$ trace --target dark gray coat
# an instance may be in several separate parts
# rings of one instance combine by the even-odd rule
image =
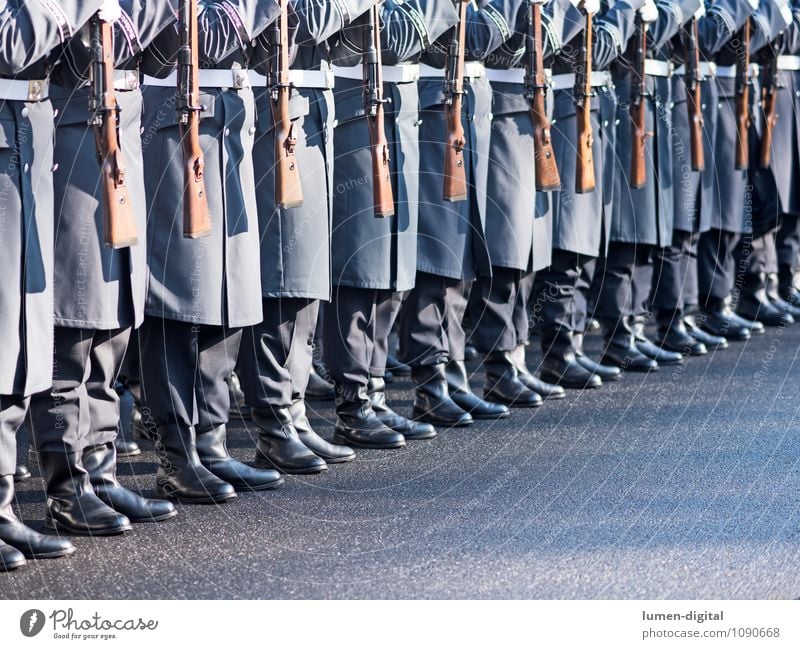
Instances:
[[[550,265],[552,245],[552,211],[537,209],[533,138],[533,122],[523,83],[492,82],[493,96],[493,114],[487,189],[486,238],[492,265],[521,270],[538,270]],[[556,54],[582,30],[583,22],[580,14],[568,0],[551,0],[542,10],[543,31],[546,35],[543,49],[546,57]],[[487,62],[488,67],[503,69],[524,67],[526,20],[513,37],[492,53]]]
[[[361,81],[337,78],[335,95],[337,124],[334,134],[335,163],[334,168],[332,267],[334,284],[375,289],[409,290],[414,287],[417,262],[417,238],[419,187],[419,101],[417,83],[384,83],[384,95],[387,100],[385,129],[390,148],[395,214],[387,218],[375,218],[373,214],[373,191],[371,179],[371,158]],[[410,0],[404,3],[387,0],[381,9],[382,27],[381,34],[384,66],[417,59],[421,51],[457,22],[458,16],[454,4],[437,0]],[[335,49],[336,63],[345,66],[361,65],[361,56],[354,44],[361,44],[362,18],[342,32]]]
[[[257,183],[256,188],[260,231],[262,292],[265,297],[298,297],[329,300],[331,290],[331,212],[334,162],[333,135],[335,119],[333,92],[324,89],[300,88],[292,91],[290,109],[298,141],[296,152],[304,199],[303,206],[284,210],[275,206],[273,165],[275,144],[269,95],[263,91],[257,93],[258,133],[254,151]],[[368,0],[293,0],[292,6],[296,17],[297,30],[292,68],[318,71],[321,65],[328,65],[331,55],[328,43],[345,25],[365,12],[372,3]],[[262,53],[270,35],[266,34],[260,40],[262,47],[256,47]]]
[[[632,125],[629,105],[639,77],[632,69],[633,55],[636,39],[632,39],[626,58],[620,59],[614,67],[614,79],[618,99],[617,120],[616,161],[619,169],[616,177],[615,206],[610,239],[614,241],[662,246],[670,245],[672,238],[674,203],[673,154],[675,144],[672,122],[673,101],[672,94],[672,80],[668,77],[647,75],[646,130],[653,135],[646,141],[646,184],[637,190],[630,187],[630,168],[632,137]],[[690,19],[700,6],[698,0],[660,0],[656,3],[658,8],[658,19],[647,27],[648,58],[664,61],[672,60],[672,47],[670,42],[682,25]]]
[[[143,143],[148,211],[148,257],[149,271],[146,315],[200,324],[240,327],[258,323],[262,319],[260,278],[257,272],[260,257],[253,161],[253,151],[256,129],[256,108],[252,89],[201,88],[200,102],[204,107],[200,128],[200,138],[205,157],[205,181],[213,229],[211,236],[193,240],[182,237],[182,200],[183,174],[181,142],[172,88],[151,86],[144,89]],[[244,0],[220,2],[204,0],[200,16],[201,68],[247,67],[246,49],[278,16],[278,6],[274,0]],[[164,77],[174,66],[178,45],[177,29],[163,30],[146,51],[143,63],[145,72]],[[244,34],[232,23],[229,11],[236,8]]]
[[[594,191],[582,194],[575,193],[577,120],[573,89],[554,90],[553,125],[553,144],[562,182],[562,190],[552,194],[553,224],[553,248],[595,257],[601,253],[601,242],[607,242],[614,200],[615,176],[618,171],[614,163],[616,95],[611,87],[595,88],[595,95],[590,102],[594,138],[593,149],[596,183]],[[628,0],[613,3],[592,20],[594,29],[592,58],[594,70],[606,70],[623,51],[633,32],[633,17],[641,2]],[[563,47],[561,55],[553,62],[553,74],[572,72],[576,67],[585,25],[581,16],[579,34]]]
[[[147,231],[144,174],[141,146],[141,123],[142,99],[140,90],[116,90],[116,98],[121,109],[119,134],[129,193],[136,218],[139,244],[130,248],[115,250],[104,245],[103,214],[94,133],[87,121],[89,117],[87,80],[89,60],[88,50],[81,37],[75,37],[59,56],[60,63],[53,72],[52,101],[57,113],[54,158],[57,168],[54,174],[55,216],[55,246],[54,305],[56,326],[92,329],[111,329],[140,324],[143,319],[147,272],[146,241]],[[138,55],[160,31],[175,21],[178,0],[122,0],[123,16],[115,27],[116,69],[134,71],[138,79]]]
[[[477,272],[491,274],[491,266],[484,231],[486,213],[489,151],[490,142],[492,90],[487,80],[483,77],[472,83],[466,83],[462,117],[466,135],[464,155],[467,182],[470,189],[468,200],[451,203],[443,200],[443,174],[446,131],[445,126],[443,80],[439,78],[424,78],[419,81],[420,104],[420,206],[417,269],[423,272],[458,279],[473,279]],[[467,17],[466,60],[482,60],[513,35],[519,20],[524,20],[523,2],[519,0],[483,2],[480,8],[470,5]],[[434,67],[443,68],[450,34],[444,36],[423,56],[423,60]]]
[[[52,383],[53,314],[53,109],[50,101],[30,102],[0,100],[0,269],[0,395],[28,395],[47,389]],[[47,74],[46,56],[81,27],[100,6],[100,0],[87,1],[63,0],[57,3],[28,0],[0,0],[0,79],[44,79]]]

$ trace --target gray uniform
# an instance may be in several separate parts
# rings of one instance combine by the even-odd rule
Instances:
[[[29,84],[28,101],[0,96],[0,179],[3,189],[0,195],[0,244],[4,252],[0,264],[3,280],[0,290],[0,333],[3,343],[0,353],[0,476],[13,475],[16,461],[16,432],[24,417],[29,395],[48,388],[52,381],[52,359],[48,353],[53,347],[53,110],[50,101],[36,93],[37,83]],[[98,9],[100,2],[4,0],[0,2],[0,40],[4,44],[0,58],[0,78],[20,81],[45,79],[49,72],[45,57],[56,47],[72,36]]]

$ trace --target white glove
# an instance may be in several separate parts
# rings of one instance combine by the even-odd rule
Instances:
[[[749,3],[754,12],[755,11],[757,10],[759,6],[759,0],[748,0]]]
[[[114,23],[121,18],[122,10],[119,3],[119,0],[103,0],[103,3],[98,11],[98,17],[103,21],[107,23]]]
[[[658,18],[658,10],[654,0],[646,0],[643,6],[639,9],[639,13],[644,23],[650,23],[655,22]]]
[[[695,19],[699,19],[705,16],[706,14],[705,2],[701,2],[700,6],[696,12],[695,11],[694,17]]]
[[[600,9],[600,0],[586,0],[584,6],[586,12],[592,14],[596,14]],[[577,8],[581,5],[581,0],[570,0],[571,4]]]

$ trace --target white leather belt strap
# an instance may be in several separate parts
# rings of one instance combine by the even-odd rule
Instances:
[[[551,84],[554,89],[559,90],[574,89],[575,85],[575,73],[553,74]],[[606,70],[600,71],[591,71],[591,87],[611,86],[613,82],[610,72]]]
[[[794,71],[800,71],[800,56],[794,55],[779,55],[777,58],[777,66],[779,70]]]
[[[418,81],[420,77],[420,65],[408,63],[394,66],[382,66],[382,74],[384,82],[395,83],[410,83]],[[335,77],[359,80],[363,80],[363,65],[351,66],[353,67],[339,66],[333,66],[333,73]]]
[[[0,101],[13,101],[36,102],[42,101],[48,98],[49,94],[49,80],[32,80],[0,79]]]
[[[716,76],[719,78],[736,78],[736,67],[734,64],[729,66],[716,66]],[[759,68],[758,64],[750,64],[749,71],[750,78],[759,75]]]
[[[522,84],[525,80],[526,71],[524,68],[498,69],[486,68],[485,73],[488,80],[495,83],[505,83]]]
[[[201,88],[228,88],[239,89],[251,87],[250,71],[243,69],[203,69],[198,71],[199,84]],[[170,75],[162,79],[156,78],[145,74],[144,85],[148,86],[171,87],[177,87],[177,71],[173,71]]]
[[[464,67],[464,79],[469,81],[486,76],[486,70],[484,64],[479,61],[466,61]],[[437,68],[424,64],[420,64],[420,76],[424,78],[428,77],[437,78],[444,78],[444,69]]]
[[[652,59],[645,59],[645,74],[647,75],[663,77],[671,77],[674,71],[674,64],[669,61],[663,61]]]
[[[698,68],[701,80],[716,77],[717,65],[713,62],[700,61]],[[686,74],[686,70],[685,65],[682,65],[675,69],[673,73],[675,75],[681,76]]]
[[[135,70],[117,70],[114,74],[114,86],[115,90],[124,91],[129,91],[138,89],[140,85],[139,71]]]

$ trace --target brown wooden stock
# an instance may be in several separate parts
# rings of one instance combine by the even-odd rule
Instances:
[[[179,65],[188,66],[188,88],[180,88],[182,74],[179,69],[179,94],[183,94],[187,99],[181,126],[184,166],[183,219],[183,236],[192,239],[211,235],[212,227],[204,180],[204,157],[200,144],[200,116],[198,15],[197,0],[181,0],[180,16],[187,21],[181,28],[181,48],[184,55],[189,60],[179,61]]]
[[[291,88],[289,78],[289,45],[288,0],[278,0],[280,5],[280,14],[276,32],[277,42],[277,51],[273,53],[276,67],[273,80],[276,84],[272,92],[272,109],[275,139],[275,204],[282,208],[295,208],[303,205],[303,195],[299,170],[297,163],[296,150],[297,139],[294,134],[294,126],[290,116],[290,98]]]
[[[689,35],[690,45],[687,49],[689,56],[686,66],[687,104],[690,134],[691,169],[695,171],[703,171],[705,167],[704,156],[703,130],[704,124],[702,113],[702,100],[701,96],[702,90],[699,69],[698,27],[697,18],[693,18],[689,26],[690,31]]]
[[[749,75],[750,53],[750,41],[751,29],[750,20],[747,20],[742,28],[739,39],[739,45],[737,49],[735,103],[737,131],[735,166],[736,170],[746,170],[749,165],[749,130],[751,122],[749,99],[750,87]]]
[[[136,223],[125,177],[125,171],[118,136],[118,109],[114,89],[114,51],[111,25],[95,17],[93,28],[95,38],[99,38],[99,45],[102,51],[102,73],[97,67],[93,67],[93,74],[102,74],[95,87],[102,88],[101,95],[95,98],[99,101],[100,119],[95,121],[95,132],[98,155],[101,165],[102,204],[104,220],[104,245],[118,249],[138,244]]]
[[[646,27],[639,12],[635,20],[637,41],[634,53],[634,79],[632,80],[630,109],[631,125],[631,159],[629,179],[629,186],[635,189],[643,187],[646,183],[646,142],[648,135],[646,128],[646,82],[645,63],[647,48]]]
[[[379,5],[374,5],[370,10],[370,20],[365,32],[364,76],[364,91],[367,104],[367,120],[370,138],[374,215],[380,219],[395,214],[391,176],[389,147],[385,131],[385,116],[383,91],[382,54],[380,38],[380,22]]]
[[[464,70],[467,4],[469,0],[459,0],[459,23],[456,30],[456,49],[451,45],[445,70],[445,89],[446,101],[444,109],[445,113],[446,131],[443,199],[452,202],[467,200],[467,188],[465,164],[463,151],[467,141],[462,121],[462,112],[464,88]]]
[[[546,112],[546,100],[547,86],[544,72],[541,15],[541,4],[532,4],[530,9],[531,13],[530,27],[531,31],[528,42],[533,51],[529,52],[530,66],[528,71],[530,104],[534,129],[534,147],[535,183],[537,191],[549,191],[559,189],[561,182],[552,144],[551,125]]]
[[[593,155],[593,130],[591,120],[591,105],[592,89],[591,82],[593,37],[592,30],[592,14],[586,12],[584,2],[581,2],[580,7],[585,16],[585,22],[584,39],[582,44],[580,65],[581,85],[574,90],[576,98],[580,97],[580,101],[576,102],[577,135],[576,152],[576,170],[575,189],[576,193],[587,193],[595,190],[596,184]]]

